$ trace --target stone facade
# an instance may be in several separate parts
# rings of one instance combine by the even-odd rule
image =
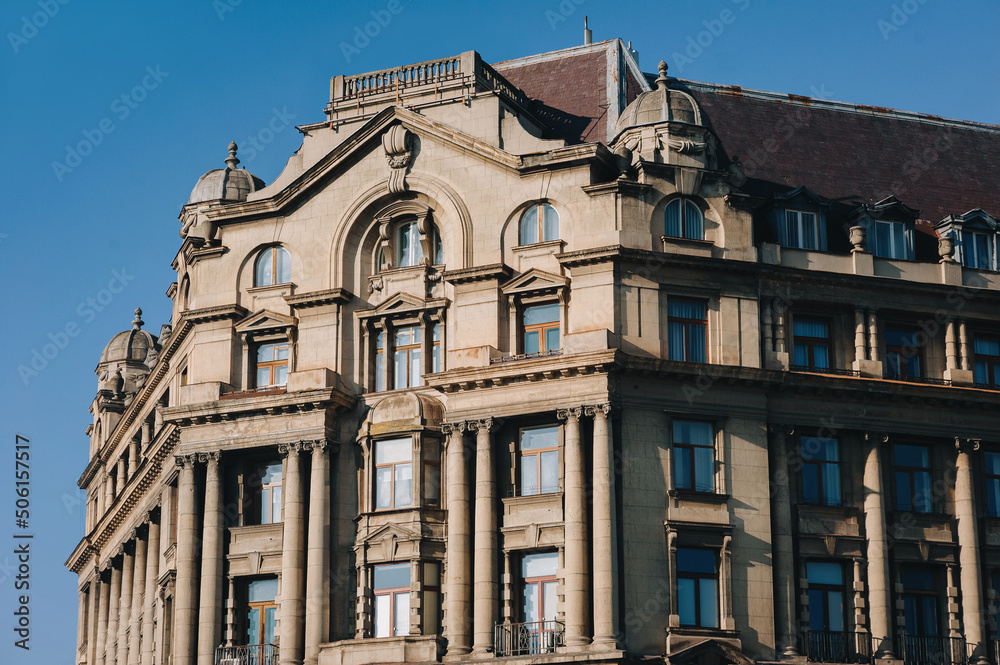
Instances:
[[[641,73],[634,52],[617,39],[490,66],[475,53],[333,80],[325,120],[301,127],[303,144],[270,186],[240,168],[235,143],[223,168],[203,175],[182,210],[171,323],[151,335],[139,316],[101,354],[88,465],[78,483],[87,493],[87,532],[66,564],[80,579],[79,664],[95,665],[348,665],[442,661],[748,663],[755,661],[997,663],[996,589],[1000,587],[1000,447],[996,401],[1000,375],[1000,285],[996,249],[1000,128],[683,81]],[[880,136],[905,140],[917,131],[942,154],[922,167],[935,181],[927,187],[892,178],[853,187]],[[833,137],[850,147],[840,161],[821,159]],[[855,125],[855,136],[826,131],[838,123]],[[735,156],[757,136],[764,151]]]

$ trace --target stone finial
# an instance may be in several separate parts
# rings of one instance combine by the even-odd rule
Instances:
[[[951,263],[956,262],[954,257],[955,251],[955,245],[953,237],[945,235],[938,238],[938,251],[940,259],[939,263]]]
[[[225,161],[228,167],[232,169],[236,169],[240,161],[236,156],[237,151],[238,147],[234,140],[228,145],[229,157]]]
[[[138,306],[134,311],[134,318],[132,322],[133,328],[137,330],[141,329],[141,328],[144,323],[141,318],[142,310]]]
[[[850,227],[849,232],[849,239],[853,246],[852,253],[861,252],[865,251],[866,231],[865,227],[860,225]]]
[[[658,64],[658,69],[659,75],[655,81],[659,90],[666,90],[668,81],[667,75],[668,65],[663,59]]]

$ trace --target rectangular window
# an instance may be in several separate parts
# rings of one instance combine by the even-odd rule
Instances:
[[[784,215],[785,224],[783,246],[811,250],[826,250],[824,226],[818,213],[794,210],[785,210]]]
[[[916,331],[911,329],[886,327],[886,377],[902,379],[911,378],[918,378],[922,376],[921,348],[916,344]]]
[[[852,662],[847,640],[844,572],[841,564],[830,562],[806,562],[808,588],[807,592],[809,616],[808,651],[809,659],[813,661],[843,663]]]
[[[991,270],[996,270],[994,247],[994,237],[985,233],[962,231],[962,254],[965,266],[976,269]]]
[[[543,304],[524,308],[522,319],[523,337],[523,353],[528,354],[544,355],[550,353],[558,352],[560,348],[560,307],[558,303]]]
[[[558,427],[554,426],[545,427],[525,428],[520,431],[519,447],[520,451],[521,481],[520,494],[524,496],[559,492],[559,450]]]
[[[557,608],[558,594],[557,572],[559,564],[558,553],[554,552],[527,554],[522,557],[521,574],[522,587],[521,610],[525,626],[517,638],[522,642],[520,652],[533,654],[554,652],[558,642]]]
[[[288,342],[278,342],[258,345],[256,352],[256,387],[260,388],[264,387],[283,386],[287,384],[289,349]]]
[[[376,392],[381,392],[385,390],[385,332],[379,331],[376,337],[375,375],[375,388]]]
[[[275,601],[279,581],[275,578],[269,578],[251,581],[247,583],[247,609],[246,620],[247,630],[246,635],[247,645],[269,645],[275,642],[277,618],[277,605]]]
[[[706,492],[713,492],[715,488],[715,455],[713,426],[709,423],[674,420],[673,425],[673,445],[674,457],[673,464],[674,488]]]
[[[833,438],[801,437],[803,502],[810,504],[836,506],[841,505],[841,495],[839,445],[838,440]]]
[[[695,362],[707,362],[707,304],[703,301],[679,298],[669,298],[668,303],[668,356],[670,360],[675,360]]]
[[[896,509],[902,511],[910,511],[920,513],[932,512],[933,506],[931,487],[930,449],[926,446],[902,444],[895,444],[893,449],[895,468],[896,492]]]
[[[988,515],[994,517],[1000,517],[1000,452],[988,452],[984,452],[985,472],[985,487],[987,510]]]
[[[412,507],[413,488],[412,483],[412,442],[410,438],[375,441],[375,506],[377,510]]]
[[[436,373],[442,371],[441,356],[441,323],[435,323],[432,328],[432,373]]]
[[[678,613],[681,626],[691,626],[705,628],[719,628],[719,591],[718,560],[717,553],[713,550],[707,549],[677,548]]]
[[[905,223],[896,221],[874,220],[874,254],[879,257],[897,259],[906,259],[910,258],[907,248],[907,232]]]
[[[422,386],[421,355],[421,326],[410,326],[397,329],[394,336],[394,388],[399,389]]]
[[[829,321],[820,318],[800,317],[795,317],[793,321],[794,353],[794,365],[798,368],[809,370],[826,370],[830,368],[830,328]]]
[[[973,340],[974,360],[974,383],[984,386],[1000,386],[1000,339],[993,337],[982,336],[976,335]]]
[[[934,568],[926,566],[905,565],[900,567],[900,578],[903,587],[902,600],[906,635],[915,637],[940,636],[938,580]]]
[[[410,563],[386,564],[374,566],[374,637],[404,636],[409,634],[410,587]]]
[[[424,476],[423,480],[424,486],[424,496],[426,504],[430,506],[438,506],[440,499],[440,463],[428,461],[424,463]]]

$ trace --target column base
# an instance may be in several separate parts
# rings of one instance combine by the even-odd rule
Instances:
[[[595,652],[603,652],[622,651],[623,647],[615,637],[595,636],[591,645],[591,650]]]

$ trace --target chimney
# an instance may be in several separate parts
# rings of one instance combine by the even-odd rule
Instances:
[[[592,31],[588,27],[588,18],[586,15],[585,18],[584,43],[584,44],[589,46],[592,42]]]

